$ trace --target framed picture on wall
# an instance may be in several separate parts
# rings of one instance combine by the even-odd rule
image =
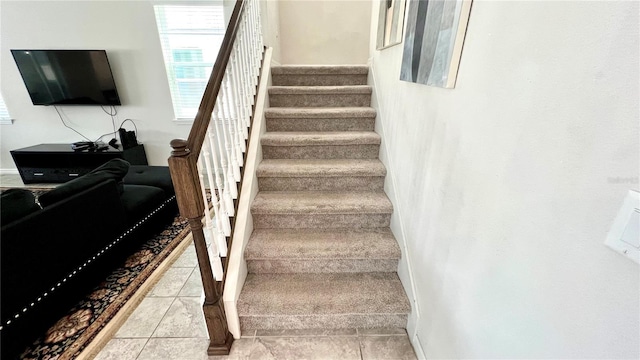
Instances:
[[[407,16],[407,26],[404,43],[400,80],[446,88],[454,88],[471,7],[472,0],[412,0],[409,5]]]
[[[376,48],[379,50],[398,44],[402,42],[402,38],[404,22],[405,4],[405,0],[380,0],[380,8],[378,25],[377,42]]]

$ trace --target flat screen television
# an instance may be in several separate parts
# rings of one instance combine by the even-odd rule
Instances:
[[[11,50],[13,56],[32,101],[34,105],[121,105],[107,55],[105,50]]]

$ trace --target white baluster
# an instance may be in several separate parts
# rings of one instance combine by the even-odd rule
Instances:
[[[213,276],[216,281],[222,281],[224,273],[220,256],[215,252],[217,252],[212,243],[211,245],[207,250],[209,257],[210,265],[212,269]]]
[[[240,119],[242,120],[243,132],[249,134],[249,130],[248,129],[250,125],[245,105],[245,99],[243,91],[242,82],[242,74],[239,68],[238,57],[238,43],[233,47],[231,67],[234,76],[233,76],[236,83],[235,86],[236,93],[238,97],[238,111],[240,114]]]
[[[259,3],[260,5],[259,1],[257,4],[258,22],[257,26],[259,39],[260,53],[260,57],[262,60],[262,55],[264,52],[264,41],[263,36],[262,29],[261,10]]]
[[[214,108],[212,119],[214,121],[216,129],[216,138],[219,149],[221,163],[221,167],[223,170],[223,181],[225,185],[222,194],[225,203],[225,207],[228,217],[234,216],[235,211],[233,201],[233,195],[237,195],[237,188],[230,166],[230,155],[227,149],[227,142],[224,127],[219,118],[218,109],[219,107],[217,103]]]
[[[259,75],[260,67],[260,60],[258,44],[258,35],[259,31],[258,27],[257,10],[258,4],[252,1],[251,13],[252,25],[252,44],[254,63],[254,76],[255,80],[254,87],[257,88],[257,84]]]
[[[212,268],[214,279],[221,280],[223,276],[222,266],[219,253],[216,242],[217,234],[215,234],[216,228],[212,226],[211,218],[206,195],[206,190],[204,186],[202,171],[203,153],[201,153],[197,165],[198,171],[200,178],[201,191],[203,196],[205,207],[204,211],[205,221],[207,231],[210,235],[212,240],[210,245],[208,247],[209,260]]]
[[[251,65],[252,82],[251,83],[254,96],[257,92],[256,86],[258,79],[258,69],[257,71],[258,66],[257,59],[255,54],[256,50],[255,37],[255,32],[253,15],[254,15],[252,10],[249,14],[250,23],[249,24],[249,49],[248,47],[250,57]]]
[[[215,140],[214,137],[214,133],[210,122],[207,133],[208,141],[202,146],[208,146],[211,151],[211,155],[210,159],[212,160],[215,173],[215,182],[218,194],[212,194],[212,200],[214,195],[218,204],[219,212],[214,214],[218,220],[217,220],[216,224],[220,223],[220,228],[222,229],[222,233],[226,236],[230,236],[231,232],[230,220],[227,214],[225,202],[221,199],[224,187],[223,184],[224,175],[220,173],[223,171],[219,165],[217,153],[214,144]],[[226,239],[225,244],[226,246]]]
[[[234,182],[239,182],[241,177],[240,166],[241,161],[239,157],[242,156],[235,132],[234,126],[232,126],[230,119],[228,105],[224,83],[224,78],[220,91],[220,95],[218,99],[220,102],[220,109],[222,114],[223,124],[228,135],[230,148],[229,149],[231,156],[230,160],[232,165],[231,169],[233,176]],[[237,194],[235,198],[237,198]]]
[[[224,90],[224,101],[223,101],[229,115],[229,122],[234,135],[234,142],[236,145],[236,152],[238,156],[238,162],[241,168],[242,167],[244,158],[242,154],[246,152],[246,146],[243,141],[241,128],[238,124],[238,113],[236,105],[236,101],[231,80],[231,71],[230,67],[227,67],[221,86]]]
[[[210,238],[213,243],[218,235],[216,233],[218,229],[214,227],[210,211],[209,212],[208,202],[206,194],[206,189],[204,183],[203,169],[202,166],[203,161],[203,157],[206,156],[204,152],[201,152],[198,161],[197,166],[198,174],[200,181],[201,192],[204,202],[205,206],[204,213],[205,225],[203,229],[205,233],[206,237]]]
[[[244,114],[243,103],[242,97],[240,93],[240,85],[236,68],[235,59],[235,55],[232,51],[230,62],[230,71],[231,75],[230,77],[233,99],[234,97],[234,102],[238,125],[242,132],[243,140],[246,149],[246,144],[244,140],[248,139],[248,126],[245,119]]]
[[[251,50],[253,46],[252,41],[253,43],[253,29],[251,8],[250,5],[245,16],[245,21],[244,25],[246,29],[246,42],[249,66],[249,72],[252,85],[253,83],[253,78],[255,74],[254,71],[254,65],[255,67],[253,56]]]
[[[251,95],[249,94],[248,83],[249,79],[246,70],[246,65],[244,57],[243,48],[242,38],[240,36],[237,48],[237,52],[238,72],[240,79],[243,98],[243,103],[245,115],[249,124],[251,121],[251,101],[250,99]]]
[[[214,213],[214,218],[216,229],[214,241],[216,242],[219,255],[225,257],[227,253],[226,237],[231,235],[229,219],[226,215],[222,216],[222,213],[219,209],[220,205],[224,203],[219,201],[219,196],[214,187],[214,180],[212,174],[212,170],[211,161],[213,157],[215,160],[215,153],[211,154],[209,153],[208,149],[213,148],[208,144],[209,140],[205,136],[201,157],[204,161],[205,167],[207,171],[208,179],[210,186],[212,205]],[[208,210],[207,213],[211,214]]]
[[[239,118],[239,114],[236,97],[233,91],[233,83],[231,77],[231,69],[227,68],[226,75],[224,79],[224,82],[228,104],[230,111],[233,115],[230,120],[235,130],[236,139],[239,146],[240,153],[238,151],[239,159],[238,158],[240,167],[244,166],[243,160],[244,158],[243,153],[246,153],[246,144],[243,132],[241,123]]]
[[[225,172],[226,178],[226,182],[227,186],[225,187],[230,195],[232,199],[237,199],[238,194],[237,189],[236,181],[234,175],[235,159],[234,161],[233,147],[227,124],[225,120],[225,114],[222,109],[222,104],[219,96],[216,106],[218,110],[219,120],[220,125],[221,125],[225,148],[225,151],[227,159],[227,171]]]
[[[253,83],[250,57],[248,40],[249,36],[248,31],[249,31],[248,23],[247,25],[246,20],[242,25],[243,32],[241,38],[241,48],[243,60],[243,70],[245,73],[247,82],[245,84],[247,91],[247,98],[249,101],[250,106],[254,106],[254,97],[255,93],[252,85]]]
[[[262,52],[260,46],[260,42],[259,35],[260,31],[259,24],[259,3],[255,2],[254,5],[254,43],[256,63],[256,86],[258,85],[257,81],[258,82],[261,64]]]

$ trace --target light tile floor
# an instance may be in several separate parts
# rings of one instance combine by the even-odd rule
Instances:
[[[417,359],[404,329],[369,329],[270,331],[261,330],[248,332],[240,339],[235,340],[229,356],[208,357],[206,353],[208,341],[201,305],[202,286],[194,246],[190,245],[166,272],[96,357],[95,360],[150,360],[253,359],[337,359],[341,360],[360,359],[364,360]],[[9,187],[24,186],[18,175],[0,175],[0,186]],[[50,184],[33,184],[32,187],[53,186]]]
[[[269,331],[261,330],[247,332],[241,339],[235,340],[229,356],[207,357],[206,352],[208,342],[206,330],[201,308],[201,299],[202,287],[194,248],[191,244],[168,270],[97,356],[95,360],[144,360],[148,359],[187,360],[216,359],[357,359],[416,359],[415,354],[404,329],[356,329],[307,331]]]

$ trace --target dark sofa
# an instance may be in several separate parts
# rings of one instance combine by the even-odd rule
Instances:
[[[0,326],[2,359],[13,358],[66,312],[84,295],[152,235],[171,222],[177,211],[171,178],[167,167],[131,166],[123,160],[115,159],[81,178],[76,179],[40,196],[41,207],[31,205],[35,200],[26,189],[13,189],[0,195],[2,219],[0,241]]]

